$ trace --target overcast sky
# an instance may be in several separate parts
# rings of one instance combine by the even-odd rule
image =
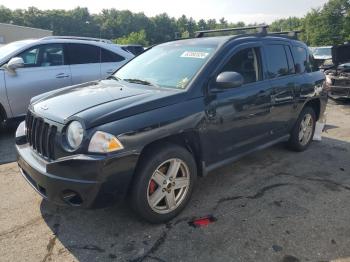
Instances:
[[[153,16],[160,13],[166,12],[171,16],[178,17],[184,14],[197,20],[202,18],[206,19],[213,18],[219,19],[224,17],[231,22],[243,21],[247,23],[256,22],[262,23],[263,22],[269,23],[276,19],[291,16],[296,16],[300,17],[306,14],[312,8],[317,8],[322,6],[328,0],[172,0],[97,0],[62,0],[58,1],[44,0],[33,0],[29,1],[19,0],[0,0],[0,4],[12,9],[21,8],[26,8],[29,6],[34,6],[40,9],[71,9],[80,6],[89,8],[90,12],[97,13],[106,8],[115,8],[121,10],[128,9],[134,12],[143,12],[148,16]]]

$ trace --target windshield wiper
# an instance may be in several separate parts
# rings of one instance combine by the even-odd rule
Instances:
[[[125,81],[132,83],[140,84],[145,85],[159,87],[159,86],[146,80],[138,79],[122,79]]]
[[[113,75],[109,75],[106,79],[112,79],[118,81],[122,80],[121,79]]]

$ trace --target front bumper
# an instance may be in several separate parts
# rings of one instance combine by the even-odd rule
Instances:
[[[126,154],[110,156],[90,155],[75,155],[58,159],[54,161],[46,161],[35,152],[31,148],[28,143],[21,144],[16,142],[17,160],[21,173],[25,179],[41,196],[49,201],[59,205],[63,205],[78,206],[87,208],[94,207],[103,207],[117,200],[124,198],[127,192],[134,173],[138,158],[138,154]]]
[[[330,86],[330,90],[328,94],[331,98],[337,99],[342,98],[350,98],[350,86]]]

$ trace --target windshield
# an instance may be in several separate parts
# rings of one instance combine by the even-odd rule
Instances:
[[[314,51],[314,55],[319,56],[330,56],[332,55],[331,50],[331,48],[316,48]]]
[[[216,47],[217,46],[179,45],[171,44],[173,45],[165,45],[157,46],[135,58],[115,73],[114,76],[125,81],[142,84],[152,85],[160,87],[184,89],[213,53]]]
[[[28,42],[26,41],[20,41],[16,42],[13,42],[9,44],[5,45],[1,47],[0,48],[0,59],[1,59],[9,55],[13,52],[22,47],[28,44]]]

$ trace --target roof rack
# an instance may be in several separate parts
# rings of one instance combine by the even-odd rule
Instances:
[[[267,34],[272,35],[285,35],[289,37],[294,38],[296,39],[298,36],[298,34],[305,32],[302,30],[295,30],[293,31],[288,31],[274,32],[270,32]]]
[[[68,39],[81,40],[92,41],[99,42],[110,43],[114,43],[110,40],[106,39],[95,38],[87,37],[67,36],[46,36],[48,37],[43,37],[42,40],[60,39]]]
[[[297,39],[299,34],[305,31],[301,30],[286,31],[276,32],[266,32],[269,27],[268,25],[260,25],[258,26],[240,27],[236,28],[232,28],[218,29],[210,30],[196,31],[195,33],[195,37],[198,38],[204,37],[204,34],[215,33],[219,33],[235,31],[239,31],[257,29],[257,34],[264,35],[262,36],[271,35],[283,35],[290,38]]]
[[[196,38],[200,38],[204,36],[204,34],[213,33],[218,33],[234,31],[248,30],[257,29],[258,33],[264,35],[268,34],[267,33],[267,28],[270,26],[266,25],[259,25],[257,26],[241,27],[235,28],[231,28],[219,29],[209,30],[197,31],[195,32],[195,36]]]

